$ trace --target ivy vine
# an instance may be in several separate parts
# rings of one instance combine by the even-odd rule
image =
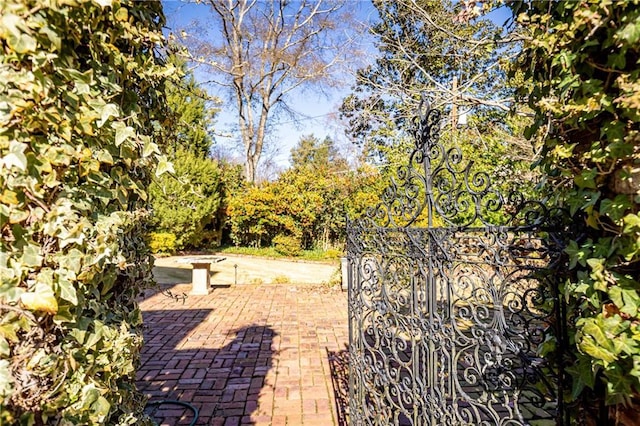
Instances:
[[[569,370],[574,385],[569,400],[587,397],[593,407],[592,396],[602,396],[608,405],[637,404],[640,388],[640,182],[640,2],[636,0],[619,1],[569,0],[565,1],[507,1],[527,36],[514,70],[524,71],[527,82],[521,86],[520,95],[535,112],[535,123],[529,130],[530,136],[539,138],[544,148],[540,166],[558,195],[558,201],[575,215],[580,232],[567,249],[573,274],[562,290],[571,316],[570,338],[574,351]]]
[[[158,148],[156,129],[160,127],[164,109],[163,82],[173,70],[157,61],[157,51],[164,43],[161,31],[164,19],[160,2],[116,0],[74,1],[0,0],[0,257],[0,424],[144,424],[143,397],[135,390],[135,373],[141,345],[141,313],[134,299],[151,281],[152,259],[143,240],[147,215],[147,188],[153,173],[161,173],[171,167]]]

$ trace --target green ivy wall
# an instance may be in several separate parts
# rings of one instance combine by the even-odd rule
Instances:
[[[161,28],[164,22],[160,1],[0,0],[0,419],[0,424],[144,424],[143,399],[134,386],[135,372],[141,345],[141,314],[134,299],[151,281],[152,259],[143,240],[147,215],[147,188],[153,173],[160,173],[170,167],[159,151],[153,128],[161,128],[163,114],[163,81],[172,70],[158,63],[156,50],[163,47]]]

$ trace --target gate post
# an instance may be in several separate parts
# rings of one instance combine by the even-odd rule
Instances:
[[[349,262],[347,257],[342,257],[340,258],[341,264],[341,287],[342,291],[347,291],[348,289],[348,281],[349,283],[348,274]]]

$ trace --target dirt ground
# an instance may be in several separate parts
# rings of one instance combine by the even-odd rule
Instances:
[[[273,259],[238,255],[218,254],[226,260],[211,265],[211,279],[212,285],[236,285],[277,283],[284,284],[327,284],[340,281],[339,260],[331,263]],[[199,256],[182,256],[160,257],[155,259],[154,276],[159,285],[165,285],[186,284],[191,282],[191,265],[187,263],[179,263],[180,259],[197,257]]]

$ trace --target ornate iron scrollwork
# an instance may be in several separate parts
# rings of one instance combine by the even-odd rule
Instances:
[[[566,231],[562,212],[516,192],[504,195],[494,186],[488,173],[474,171],[473,162],[465,159],[460,149],[440,144],[441,112],[426,106],[415,122],[415,146],[406,167],[402,167],[382,195],[380,204],[368,211],[364,217],[347,221],[347,254],[349,262],[350,361],[350,423],[356,425],[536,425],[559,424],[563,421],[561,366],[548,355],[562,345],[561,318],[557,291],[558,269],[562,264],[563,236]]]

